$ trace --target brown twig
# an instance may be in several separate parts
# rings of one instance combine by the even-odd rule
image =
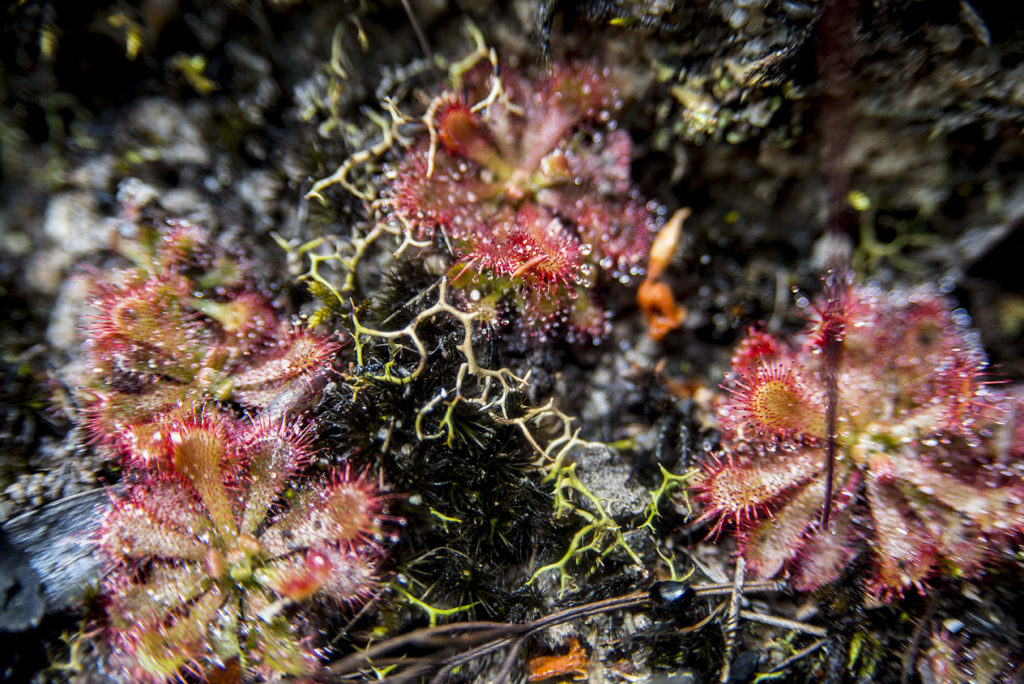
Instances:
[[[730,680],[732,656],[735,646],[736,633],[741,613],[741,600],[744,594],[745,566],[745,559],[741,554],[737,559],[734,574],[734,579],[731,590],[729,608],[727,619],[723,629],[725,638],[725,650],[720,675],[720,682],[725,683]]]
[[[436,670],[433,681],[443,681],[445,676],[458,666],[501,650],[511,647],[499,673],[507,677],[515,661],[515,657],[527,639],[537,632],[575,620],[614,611],[647,606],[653,601],[647,592],[636,592],[568,608],[529,622],[517,624],[484,621],[457,623],[421,629],[375,644],[332,663],[328,670],[328,679],[337,679],[374,665],[398,665],[407,661],[408,668],[379,681],[391,684],[401,684]],[[707,583],[692,586],[696,597],[730,596],[734,591],[734,583]],[[783,588],[783,583],[772,580],[757,580],[746,583],[743,588],[744,593],[778,592]],[[436,649],[431,655],[407,660],[387,656],[396,650],[414,648]],[[702,627],[722,610],[721,605],[693,628]]]
[[[801,650],[777,664],[777,665],[763,674],[769,675],[781,672],[793,664],[822,647],[827,641],[823,638],[817,640],[809,646]]]

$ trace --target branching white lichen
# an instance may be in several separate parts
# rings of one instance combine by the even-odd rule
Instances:
[[[415,428],[419,440],[446,439],[450,444],[456,433],[452,414],[459,403],[472,406],[499,423],[515,426],[536,452],[535,466],[545,474],[544,481],[552,484],[555,517],[577,516],[585,523],[573,536],[568,548],[559,560],[536,570],[530,582],[549,572],[558,572],[560,592],[564,592],[573,580],[568,567],[592,552],[600,559],[620,547],[633,562],[640,564],[640,559],[625,540],[624,531],[608,513],[601,500],[591,493],[577,476],[572,455],[582,449],[607,447],[603,444],[582,439],[574,418],[556,407],[553,400],[515,413],[510,399],[528,386],[528,375],[520,377],[507,368],[491,369],[483,367],[477,359],[472,342],[474,320],[478,313],[461,311],[447,300],[448,282],[443,278],[437,283],[437,298],[434,304],[423,310],[402,328],[394,330],[372,329],[360,323],[356,314],[351,315],[356,362],[362,368],[369,362],[369,346],[377,342],[386,344],[390,356],[379,373],[362,376],[378,381],[405,385],[416,381],[427,368],[429,353],[420,331],[421,326],[438,316],[446,316],[458,322],[465,332],[456,347],[464,359],[450,388],[445,388],[418,409]],[[403,366],[395,360],[402,351],[415,351],[414,359]],[[441,417],[435,429],[426,428],[427,419],[438,411]]]

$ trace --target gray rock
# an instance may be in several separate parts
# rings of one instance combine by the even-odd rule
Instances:
[[[576,472],[581,482],[593,495],[602,500],[607,513],[614,518],[627,515],[637,515],[643,511],[649,500],[646,489],[634,482],[628,482],[631,471],[631,464],[625,461],[614,448],[586,448],[579,458],[580,465]]]
[[[75,190],[52,196],[42,221],[42,231],[50,246],[35,253],[27,266],[27,277],[31,288],[44,293],[55,293],[59,288],[66,270],[77,258],[84,254],[107,246],[116,228],[116,221],[101,216],[97,208],[97,195],[90,191]]]
[[[27,511],[4,524],[2,530],[10,546],[25,557],[25,561],[17,566],[24,569],[14,571],[13,577],[29,581],[32,577],[26,573],[30,570],[38,575],[47,612],[57,612],[78,606],[90,585],[94,585],[102,576],[107,561],[92,540],[105,510],[109,507],[109,495],[107,489],[95,489],[81,494],[65,498],[36,510]],[[9,555],[0,551],[0,562]],[[26,596],[25,601],[31,601],[31,596]]]
[[[0,594],[3,598],[0,608],[0,632],[19,632],[35,627],[39,624],[44,612],[44,605],[39,576],[29,563],[27,556],[16,547],[11,545],[5,535],[0,530]]]
[[[143,100],[134,106],[126,121],[126,128],[142,140],[144,146],[135,151],[143,161],[161,161],[169,165],[209,165],[211,161],[210,151],[204,141],[200,127],[196,123],[204,112],[190,112],[179,104],[165,98],[156,97]]]

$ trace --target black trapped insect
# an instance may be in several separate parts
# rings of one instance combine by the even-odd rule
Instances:
[[[649,591],[650,600],[663,604],[667,604],[676,609],[683,609],[689,606],[692,602],[695,596],[695,592],[689,584],[678,581],[661,581],[652,585]]]

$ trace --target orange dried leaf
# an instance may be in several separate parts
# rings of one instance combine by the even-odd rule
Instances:
[[[681,233],[682,224],[690,214],[690,208],[678,209],[656,236],[650,249],[647,272],[647,277],[638,289],[637,302],[645,316],[648,324],[648,333],[653,340],[660,340],[683,323],[688,315],[686,309],[675,302],[670,286],[657,280],[667,267],[677,246]]]
[[[571,675],[574,680],[586,680],[588,676],[588,656],[576,638],[569,638],[569,652],[563,655],[541,656],[532,658],[528,661],[527,666],[529,673],[527,682],[536,682]]]

